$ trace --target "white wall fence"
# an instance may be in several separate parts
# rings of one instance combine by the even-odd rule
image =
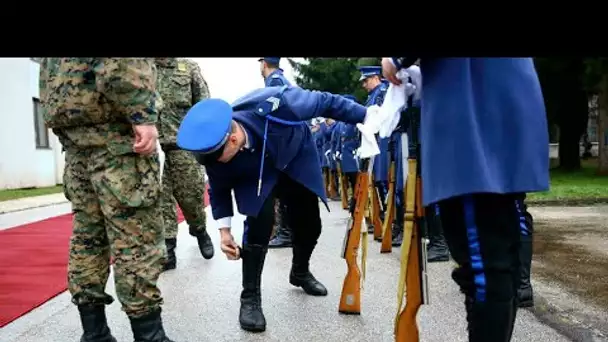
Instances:
[[[0,178],[0,189],[39,187],[52,186],[62,182],[64,160],[58,140],[45,126],[39,107],[39,64],[27,58],[1,58],[0,63],[0,123]]]

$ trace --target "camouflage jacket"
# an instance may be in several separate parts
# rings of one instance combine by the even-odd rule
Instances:
[[[69,58],[44,58],[41,63],[40,74],[40,98],[45,122],[59,138],[64,149],[100,147],[108,148],[115,154],[131,153],[134,135],[132,125],[156,123],[158,116],[156,105],[158,95],[155,90],[156,86],[156,71],[152,58]]]
[[[176,139],[177,131],[183,119],[187,112],[193,105],[202,100],[209,97],[209,92],[207,84],[202,75],[200,68],[196,62],[184,59],[170,58],[156,58],[155,62],[158,70],[157,87],[163,102],[163,105],[157,125],[159,132],[159,140],[161,144],[176,144]]]

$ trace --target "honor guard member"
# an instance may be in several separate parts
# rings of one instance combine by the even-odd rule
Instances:
[[[316,118],[314,122],[313,126],[311,130],[313,132],[313,136],[315,140],[316,145],[319,158],[320,169],[323,175],[324,169],[324,164],[325,158],[323,154],[323,148],[324,142],[323,133],[321,129],[321,125],[325,119],[323,118]],[[326,184],[324,179],[324,185]]]
[[[443,233],[439,211],[439,207],[436,203],[425,208],[425,212],[427,227],[427,236],[429,240],[427,247],[427,258],[428,262],[438,262],[449,261],[449,251]],[[397,212],[393,233],[393,246],[400,246],[403,238],[404,219],[404,188],[403,165],[401,155],[402,148],[400,134],[393,134],[391,137],[395,143],[396,161],[396,204]],[[420,99],[415,100],[413,94],[408,99],[408,107],[412,106],[420,109]],[[407,130],[408,127],[399,127],[399,131]],[[406,122],[401,122],[400,125],[409,125],[407,119]]]
[[[333,118],[350,123],[374,122],[367,118],[367,109],[340,96],[322,92],[310,91],[295,87],[272,87],[252,91],[231,105],[219,99],[205,100],[194,106],[185,118],[178,135],[178,144],[182,148],[199,154],[199,161],[205,165],[209,179],[211,204],[213,216],[220,226],[222,251],[232,260],[242,258],[243,286],[239,319],[242,328],[249,331],[265,331],[266,324],[261,303],[261,277],[274,215],[274,199],[278,196],[287,206],[289,226],[293,228],[293,257],[289,280],[292,285],[302,287],[307,294],[315,296],[327,296],[327,289],[310,273],[309,262],[321,231],[321,222],[318,197],[324,202],[328,210],[316,149],[311,132],[304,121],[320,116]],[[235,195],[238,210],[245,216],[242,248],[237,245],[231,233],[232,201],[232,190]]]
[[[391,137],[381,138],[377,135],[380,152],[381,153],[374,158],[373,175],[375,188],[377,189],[381,203],[381,218],[383,221],[386,202],[388,175],[390,162],[390,158],[388,150],[388,144]],[[389,84],[381,79],[382,67],[378,66],[363,66],[358,68],[361,73],[359,81],[369,94],[365,104],[366,108],[372,105],[382,106]]]
[[[465,305],[467,314],[469,341],[507,341],[511,339],[518,304],[517,293],[520,281],[521,220],[523,215],[520,209],[521,199],[526,192],[546,191],[549,187],[549,144],[546,114],[541,89],[532,58],[423,58],[420,63],[423,86],[421,122],[421,175],[423,183],[423,206],[438,203],[445,234],[452,257],[459,264],[452,276],[466,296]],[[393,83],[401,83],[395,76],[398,68],[410,66],[415,58],[384,58],[382,62],[385,76]]]
[[[323,166],[325,181],[326,192],[328,197],[332,200],[336,200],[336,197],[332,198],[329,192],[331,186],[330,183],[332,177],[330,177],[331,171],[332,158],[330,157],[331,149],[331,137],[335,121],[330,118],[326,118],[321,124],[321,130],[323,138],[323,144],[322,157],[324,160]]]
[[[284,248],[292,246],[291,228],[286,225],[287,220],[285,216],[287,215],[285,207],[278,198],[277,200],[275,212],[276,212],[275,221],[275,234],[272,238],[269,244],[269,248]],[[260,65],[260,69],[266,87],[285,86],[291,86],[291,83],[283,76],[283,70],[279,66],[281,57],[264,57],[259,59]]]
[[[205,259],[211,259],[214,254],[213,244],[206,230],[206,217],[203,205],[205,188],[204,177],[202,169],[195,159],[191,152],[180,150],[176,144],[176,137],[179,126],[188,109],[201,100],[209,97],[209,91],[198,64],[189,60],[173,58],[156,58],[155,62],[158,69],[158,76],[157,87],[164,104],[159,116],[158,127],[160,144],[165,154],[165,158],[163,174],[161,203],[168,259],[163,270],[175,269],[176,265],[175,251],[178,228],[176,200],[179,205],[189,226],[190,235],[196,237],[200,252]]]
[[[159,160],[156,148],[157,141],[156,74],[153,58],[70,58],[43,58],[40,70],[40,96],[45,122],[58,137],[65,151],[64,192],[71,203],[74,215],[68,265],[68,286],[73,303],[77,305],[83,330],[80,342],[116,342],[107,324],[105,306],[113,303],[113,298],[104,291],[110,274],[110,257],[116,261],[113,268],[116,294],[130,322],[135,342],[172,342],[165,334],[161,318],[162,295],[157,283],[164,261],[163,231],[160,208]]]
[[[337,198],[334,200],[341,201],[340,194],[339,176],[338,169],[338,161],[336,157],[337,153],[337,148],[340,141],[341,126],[341,122],[338,121],[334,123],[331,133],[330,148],[329,159],[330,157],[330,171],[333,176],[333,185]]]
[[[359,171],[358,160],[355,154],[355,150],[360,147],[360,133],[355,125],[344,122],[342,122],[340,128],[341,128],[339,149],[338,150],[341,162],[341,169],[348,181],[352,194],[350,201],[352,203],[354,200],[355,189],[358,171]],[[344,95],[344,97],[352,101],[357,102],[355,97],[352,95]]]

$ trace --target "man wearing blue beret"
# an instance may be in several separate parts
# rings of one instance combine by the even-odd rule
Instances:
[[[373,175],[374,186],[380,199],[381,211],[379,216],[383,222],[386,208],[386,198],[388,190],[388,178],[390,162],[389,145],[390,137],[385,138],[381,138],[376,133],[376,138],[378,142],[380,150],[380,154],[374,158]],[[362,66],[358,68],[361,73],[359,81],[368,94],[365,104],[366,108],[373,105],[382,106],[388,87],[388,82],[381,79],[382,71],[382,67],[378,66]],[[368,229],[369,234],[373,232],[373,225],[369,224]]]
[[[292,246],[291,240],[292,240],[290,227],[288,226],[286,217],[287,213],[285,205],[277,198],[275,205],[275,221],[274,230],[275,234],[270,241],[269,248],[284,248]],[[281,57],[264,57],[259,59],[260,65],[260,70],[266,87],[285,86],[283,85],[291,86],[291,83],[283,76],[283,71],[279,66]]]
[[[293,255],[289,280],[292,285],[300,287],[308,294],[314,296],[327,296],[326,287],[314,277],[309,268],[310,258],[321,232],[321,222],[318,199],[322,199],[328,209],[316,146],[306,122],[316,117],[327,117],[354,124],[377,125],[374,113],[376,109],[366,108],[339,95],[284,86],[259,89],[246,95],[231,105],[219,99],[210,99],[199,102],[188,113],[180,126],[177,141],[180,148],[194,152],[199,162],[205,165],[209,180],[212,213],[220,228],[222,250],[231,261],[242,257],[242,282],[241,303],[239,319],[241,327],[245,330],[257,332],[266,330],[266,323],[261,304],[261,277],[274,217],[274,201],[277,196],[286,205],[288,224],[292,229]],[[239,212],[245,216],[242,247],[238,246],[231,233],[233,190]]]
[[[520,250],[521,246],[520,225],[526,221],[522,212],[524,193],[546,191],[549,187],[549,143],[546,114],[540,85],[532,58],[424,58],[420,60],[422,78],[421,127],[421,174],[423,185],[423,205],[438,204],[440,217],[451,255],[459,266],[451,274],[465,295],[469,341],[507,341],[511,339],[518,304],[517,293],[520,282]],[[384,76],[396,85],[402,83],[395,75],[399,69],[409,67],[417,58],[383,58],[382,64]]]

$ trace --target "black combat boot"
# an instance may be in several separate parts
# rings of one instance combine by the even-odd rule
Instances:
[[[466,298],[465,302],[468,324],[469,342],[510,342],[515,321],[516,311],[515,300],[504,302],[475,302],[470,298]]]
[[[327,288],[315,278],[309,270],[309,263],[312,252],[314,249],[314,245],[310,246],[293,245],[293,251],[292,268],[291,268],[289,280],[292,285],[300,287],[308,294],[314,296],[327,296]]]
[[[401,246],[403,239],[404,232],[404,228],[402,224],[394,223],[392,227],[392,245],[393,247],[397,247]]]
[[[429,240],[429,244],[427,250],[427,262],[436,262],[449,261],[449,250],[443,232],[440,216],[434,209],[433,207],[430,207],[426,215]]]
[[[175,254],[176,242],[176,238],[168,238],[170,239],[165,239],[165,241],[167,252],[167,257],[166,261],[163,266],[163,271],[171,270],[176,268],[176,258]]]
[[[118,342],[111,334],[111,332],[107,324],[104,305],[79,305],[78,308],[83,329],[83,334],[79,342]]]
[[[287,207],[279,200],[278,204],[275,211],[275,235],[273,239],[269,242],[269,248],[285,248],[292,247],[292,236],[290,227],[288,227],[287,222],[288,222],[287,215]]]
[[[135,342],[175,342],[166,336],[163,326],[161,316],[161,308],[156,310],[142,317],[134,318],[129,317]]]
[[[526,232],[521,234],[520,259],[520,279],[519,288],[517,292],[518,298],[518,306],[521,308],[534,306],[533,291],[530,278],[532,257],[533,253],[533,220],[531,215],[526,210],[524,213],[525,223],[527,230]]]
[[[241,303],[239,317],[239,321],[242,329],[252,332],[263,332],[266,328],[266,321],[262,310],[261,301],[261,279],[267,248],[260,245],[244,245],[242,249],[241,260],[242,258],[242,283],[243,289],[241,295]]]
[[[206,229],[196,229],[196,227],[190,227],[190,235],[196,237],[200,252],[203,257],[208,260],[214,256],[214,248],[213,243],[210,237],[206,231]]]

